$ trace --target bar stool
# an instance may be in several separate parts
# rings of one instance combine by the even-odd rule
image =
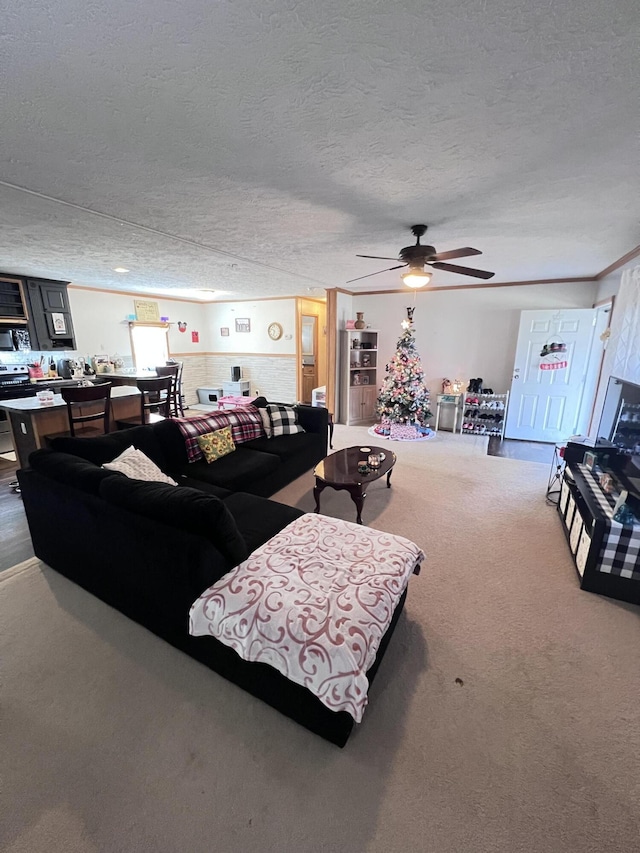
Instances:
[[[138,379],[136,384],[140,393],[140,416],[116,421],[118,429],[125,429],[139,425],[156,423],[170,416],[170,392],[172,381],[171,375],[157,378]]]
[[[170,376],[172,380],[169,395],[169,410],[170,416],[178,417],[183,415],[183,410],[181,401],[180,384],[181,364],[176,363],[156,367],[155,372],[160,377]]]
[[[93,385],[72,387],[61,387],[60,393],[67,407],[67,412],[69,423],[69,431],[47,436],[48,443],[53,438],[65,436],[78,437],[92,437],[105,434],[110,431],[110,400],[112,384],[108,382]],[[78,425],[101,421],[101,425],[92,427]]]

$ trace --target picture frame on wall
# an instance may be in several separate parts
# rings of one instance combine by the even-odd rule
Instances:
[[[230,333],[229,328],[227,327],[221,327],[220,330],[220,335],[223,337],[228,337]]]
[[[250,332],[250,318],[235,318],[235,329],[237,333],[246,333]]]
[[[67,332],[65,318],[63,313],[54,312],[51,315],[54,330],[55,334],[66,334]]]

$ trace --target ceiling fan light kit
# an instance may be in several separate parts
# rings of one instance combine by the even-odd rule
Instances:
[[[412,269],[408,272],[401,274],[401,278],[404,284],[411,288],[417,289],[422,287],[429,283],[432,277],[430,273],[425,272],[421,269]]]
[[[408,287],[417,288],[424,286],[430,281],[433,274],[424,270],[424,266],[482,279],[491,279],[496,273],[447,263],[442,261],[463,257],[482,254],[480,250],[468,247],[437,253],[434,247],[420,244],[420,239],[426,232],[428,226],[421,224],[412,226],[411,230],[416,238],[416,244],[401,249],[398,258],[402,264],[350,280],[346,283],[351,283],[375,275],[409,266],[409,271],[400,275],[403,281]],[[362,255],[356,255],[359,257],[386,260],[396,260],[388,257]]]

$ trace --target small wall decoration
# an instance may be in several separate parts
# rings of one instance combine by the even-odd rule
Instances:
[[[545,343],[540,353],[541,362],[539,366],[541,370],[556,370],[568,367],[568,360],[562,356],[567,354],[567,347],[565,343],[561,341],[553,341]]]
[[[282,336],[283,332],[283,328],[281,324],[277,322],[272,322],[268,327],[268,334],[271,339],[275,341],[279,340]]]
[[[158,303],[154,301],[142,300],[134,300],[134,306],[137,322],[145,322],[156,323],[160,321],[160,316]]]
[[[197,331],[192,331],[191,335],[192,343],[199,343],[199,332]]]
[[[67,332],[65,318],[63,313],[52,313],[51,316],[54,330],[55,334],[66,334]]]
[[[187,323],[182,321],[178,321],[178,326],[179,332],[183,333],[186,332],[187,327]]]
[[[235,329],[237,333],[246,333],[250,332],[250,318],[236,318],[235,323]]]
[[[220,330],[220,335],[223,337],[228,337],[230,333],[229,328],[227,327],[221,327]]]

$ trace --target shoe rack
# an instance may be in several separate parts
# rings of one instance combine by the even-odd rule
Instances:
[[[503,440],[505,427],[509,393],[497,394],[492,393],[488,394],[466,391],[464,397],[461,433],[466,434],[484,435],[497,437]]]

